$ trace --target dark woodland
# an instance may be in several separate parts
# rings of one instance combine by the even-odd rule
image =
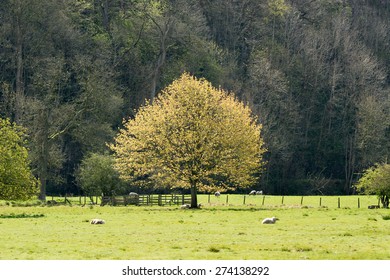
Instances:
[[[77,171],[83,160],[91,154],[109,154],[107,143],[112,142],[124,119],[131,118],[146,99],[153,100],[162,89],[185,72],[210,81],[213,85],[235,93],[240,100],[248,104],[263,126],[262,134],[267,151],[264,157],[266,163],[257,186],[252,187],[270,194],[354,194],[354,185],[365,168],[390,160],[390,1],[384,0],[90,0],[0,0],[0,118],[6,118],[26,128],[29,153],[33,173],[41,181],[41,200],[47,195],[82,194],[77,178]]]

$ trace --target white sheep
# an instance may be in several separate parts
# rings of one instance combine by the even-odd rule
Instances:
[[[90,223],[93,224],[105,224],[105,221],[101,219],[92,219]]]
[[[250,195],[256,195],[256,190],[252,190],[249,194]]]
[[[278,221],[279,219],[275,217],[271,217],[273,218],[265,218],[262,222],[262,224],[275,224],[277,219]]]
[[[261,191],[256,191],[256,195],[262,195],[263,193],[262,189]]]
[[[218,190],[216,193],[215,191],[215,196],[218,197],[220,197],[221,194]]]
[[[190,205],[188,204],[184,204],[179,208],[184,209],[189,209],[190,207]]]

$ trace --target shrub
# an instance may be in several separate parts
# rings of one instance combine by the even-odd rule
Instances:
[[[123,182],[120,180],[118,172],[114,168],[114,159],[109,155],[105,155],[94,153],[92,153],[83,160],[79,169],[77,173],[77,181],[86,195],[92,196],[104,194],[105,195],[112,195],[120,193],[124,191]]]
[[[381,201],[383,208],[389,208],[390,190],[390,164],[379,164],[367,169],[359,180],[356,186],[358,190],[367,194],[374,194],[378,196]]]

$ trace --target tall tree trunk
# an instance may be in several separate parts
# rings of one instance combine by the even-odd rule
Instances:
[[[161,74],[161,70],[164,64],[165,64],[166,54],[165,42],[162,41],[161,43],[160,50],[160,54],[157,61],[154,71],[152,75],[151,86],[150,96],[150,100],[152,100],[155,98],[157,89],[157,84]]]
[[[48,129],[49,131],[48,113],[45,107],[41,112],[41,119],[42,127],[40,131],[40,135],[41,143],[39,159],[39,171],[40,187],[40,191],[38,199],[42,201],[46,201],[46,189],[48,173],[49,150],[49,144]]]
[[[151,19],[158,29],[160,34],[160,52],[153,72],[151,80],[150,99],[151,100],[155,99],[157,89],[157,85],[158,81],[160,78],[162,68],[165,64],[168,46],[167,48],[167,41],[170,30],[173,24],[172,18],[168,18],[162,27],[155,19],[151,18]]]
[[[22,101],[24,94],[24,81],[23,74],[24,70],[23,51],[23,38],[21,26],[21,20],[20,15],[21,11],[21,7],[19,5],[17,12],[15,20],[15,32],[16,42],[15,51],[16,65],[15,88],[14,106],[13,110],[14,118],[16,122],[20,122],[20,115],[22,108]]]
[[[347,137],[345,145],[345,166],[344,164],[345,170],[345,192],[346,194],[350,194],[352,189],[353,180],[353,176],[355,168],[355,136],[351,135],[352,136]]]
[[[110,27],[109,10],[109,5],[108,0],[106,0],[100,5],[102,5],[103,23],[103,25],[105,29],[109,34],[110,31]]]

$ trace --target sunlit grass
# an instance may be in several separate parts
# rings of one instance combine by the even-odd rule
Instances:
[[[388,209],[367,209],[362,202],[361,208],[352,205],[339,208],[335,207],[320,207],[314,204],[307,207],[300,207],[300,197],[296,197],[292,204],[258,205],[252,203],[232,205],[228,204],[207,203],[207,195],[199,197],[206,200],[201,210],[183,210],[176,207],[139,207],[135,206],[119,207],[96,206],[16,207],[6,206],[0,207],[0,259],[184,259],[367,259],[390,259],[390,222],[386,217],[390,214]],[[261,225],[262,218],[276,216],[280,219],[275,225]],[[102,218],[107,222],[103,225],[92,225],[88,222],[94,218]],[[228,198],[239,201],[242,196],[232,196]],[[335,197],[325,197],[323,201],[330,201]],[[260,199],[260,195],[251,199]],[[282,198],[275,196],[275,201]],[[312,200],[317,202],[317,196]]]
[[[283,196],[261,195],[252,196],[248,195],[233,195],[223,194],[219,197],[215,197],[214,195],[200,195],[198,199],[203,205],[226,206],[239,206],[243,205],[252,206],[274,206],[299,207],[303,206],[310,207],[320,207],[339,208],[366,208],[370,205],[378,205],[378,198],[374,196]]]

